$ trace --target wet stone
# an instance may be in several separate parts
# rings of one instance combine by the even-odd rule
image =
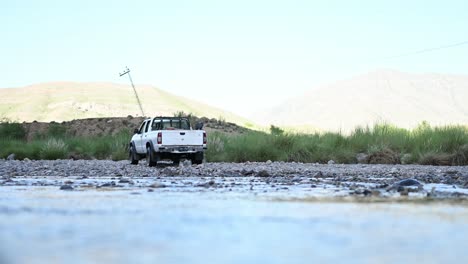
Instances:
[[[408,187],[410,186],[417,187],[420,189],[422,188],[423,184],[418,181],[414,179],[405,179],[395,183],[387,189],[388,191],[393,190],[395,190],[400,191],[402,187]]]
[[[167,185],[160,183],[154,183],[152,184],[148,187],[155,188],[166,188],[167,186]]]
[[[120,178],[119,183],[131,183],[131,180],[127,179],[121,179]]]
[[[75,189],[70,185],[62,185],[60,188],[60,190],[65,190],[69,191]]]
[[[243,169],[241,172],[242,175],[246,176],[253,175],[254,173],[254,171],[253,170],[249,170]]]
[[[257,176],[262,177],[269,177],[270,175],[266,170],[262,170],[258,172],[257,175]]]

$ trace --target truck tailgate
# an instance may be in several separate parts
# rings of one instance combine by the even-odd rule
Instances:
[[[162,132],[162,145],[202,145],[203,143],[203,131],[195,130],[181,130],[167,131],[167,130]]]

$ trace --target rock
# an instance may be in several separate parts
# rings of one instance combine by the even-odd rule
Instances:
[[[458,173],[458,171],[456,170],[447,170],[445,173],[448,175],[453,175]]]
[[[103,187],[112,187],[116,186],[116,183],[112,181],[110,182],[108,182],[103,184],[99,186],[97,186],[98,188]]]
[[[167,185],[160,183],[154,183],[152,184],[148,187],[155,188],[166,188],[167,186]]]
[[[267,164],[271,164],[273,162],[271,160],[267,160],[266,163]]]
[[[246,176],[254,174],[254,171],[253,170],[249,170],[243,169],[241,172],[242,175]]]
[[[196,187],[208,187],[215,186],[215,182],[212,180],[209,181],[209,182],[197,184]]]
[[[69,191],[74,189],[71,185],[65,184],[67,185],[62,185],[60,188],[60,190],[68,190]]]
[[[403,187],[416,187],[419,189],[417,190],[422,190],[423,184],[418,181],[414,179],[405,179],[395,183],[389,187],[388,186],[387,191],[396,190],[400,192],[405,189],[407,189]]]
[[[314,178],[325,178],[328,176],[324,175],[323,174],[321,171],[318,172],[313,175]]]
[[[268,177],[271,175],[267,172],[269,171],[264,170],[260,170],[257,174],[258,177]]]
[[[23,161],[30,162],[28,161],[32,161],[28,158],[24,158]]]
[[[300,182],[304,179],[301,178],[303,177],[297,176],[295,177],[290,181],[295,182]]]
[[[329,165],[335,164],[335,161],[334,160],[330,160],[326,163]]]
[[[10,160],[15,160],[16,159],[16,155],[13,153],[7,156],[7,160],[12,161]]]
[[[127,179],[123,179],[125,178],[121,179],[120,178],[119,183],[131,183],[131,180]]]
[[[177,175],[177,172],[173,170],[170,168],[164,168],[161,172],[162,175],[173,176]]]
[[[367,154],[363,153],[358,153],[356,156],[357,163],[362,164],[368,164],[369,162],[369,156]]]
[[[406,188],[402,188],[404,189],[399,190],[400,195],[403,196],[408,196],[409,194],[409,190]]]

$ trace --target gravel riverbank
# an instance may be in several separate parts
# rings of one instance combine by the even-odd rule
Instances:
[[[402,165],[331,165],[269,162],[263,163],[208,163],[196,166],[190,165],[147,167],[142,164],[134,166],[127,161],[89,160],[0,161],[0,263],[155,263],[259,263],[309,263],[314,260],[323,263],[334,263],[346,261],[350,263],[396,263],[417,262],[454,263],[468,257],[463,248],[466,244],[468,216],[468,167],[445,167]]]
[[[227,191],[237,190],[266,192],[285,191],[315,194],[318,189],[329,189],[329,194],[336,193],[341,196],[370,196],[377,197],[418,195],[422,197],[444,198],[451,197],[461,198],[468,197],[468,166],[453,167],[409,165],[368,165],[310,164],[275,162],[219,163],[207,163],[199,165],[182,164],[178,166],[164,165],[149,168],[143,165],[130,165],[127,161],[89,160],[42,160],[36,161],[0,160],[0,186],[58,186],[63,190],[76,190],[93,187],[98,188],[146,188],[150,191],[156,188],[178,189],[188,187],[182,190],[201,188],[208,188]]]

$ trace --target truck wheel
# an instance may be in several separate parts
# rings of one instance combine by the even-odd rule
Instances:
[[[180,158],[174,158],[172,159],[173,165],[178,166],[180,163]]]
[[[137,165],[139,161],[135,148],[132,143],[132,145],[130,145],[129,150],[129,156],[130,164],[135,165]]]
[[[152,148],[153,147],[149,146],[147,147],[146,160],[146,164],[150,167],[156,166],[158,161],[160,160],[159,154],[155,153]]]
[[[194,154],[191,160],[192,162],[192,164],[202,164],[203,162],[204,157],[204,153],[203,152],[199,152],[195,154]]]

